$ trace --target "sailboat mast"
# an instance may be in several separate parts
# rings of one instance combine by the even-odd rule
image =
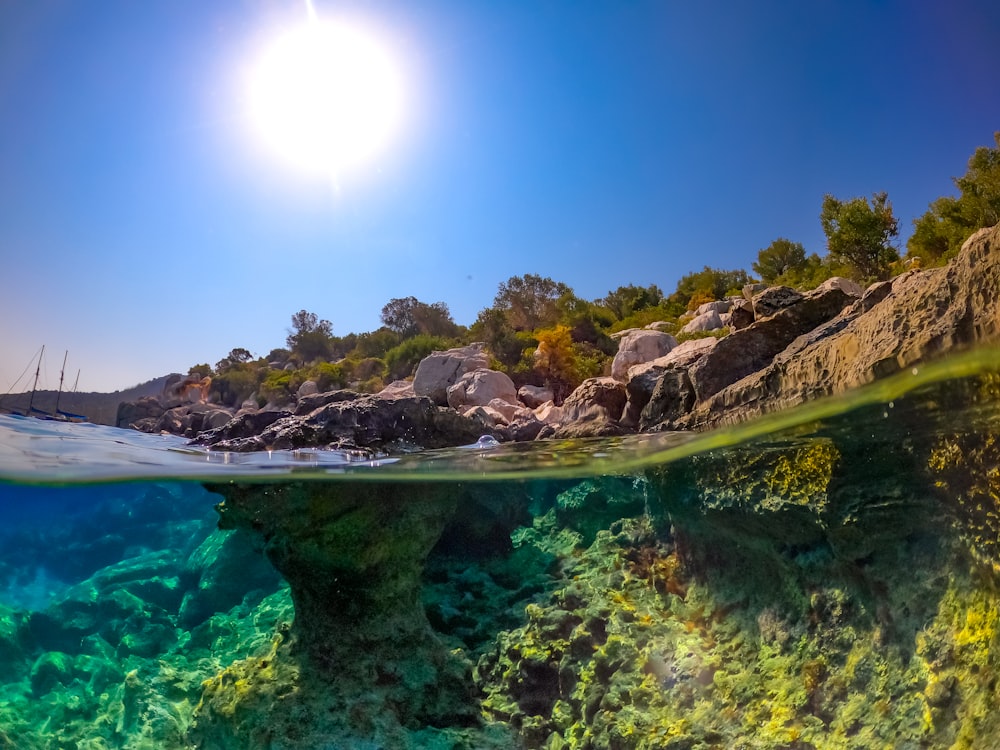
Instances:
[[[65,367],[68,356],[68,350],[65,350],[64,359],[60,373],[60,378],[56,401],[54,410],[57,417],[58,416],[59,410],[59,403],[64,380]]]
[[[29,404],[25,415],[30,417],[33,405],[33,401],[37,387],[38,379],[39,381],[41,363],[44,355],[44,344],[41,348],[38,361],[31,395],[29,399]]]

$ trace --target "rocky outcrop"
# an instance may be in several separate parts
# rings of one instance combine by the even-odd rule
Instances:
[[[220,450],[245,451],[310,447],[331,447],[344,449],[367,448],[382,450],[410,447],[435,448],[474,443],[481,435],[491,433],[489,426],[436,405],[428,398],[382,399],[376,396],[351,394],[353,398],[334,400],[303,415],[283,415],[279,412],[270,414],[277,417],[262,429],[251,417],[233,420],[224,426],[198,435],[196,442]]]
[[[696,395],[687,372],[697,361],[712,351],[718,343],[718,339],[710,338],[694,339],[682,343],[667,355],[652,362],[634,367],[630,371],[627,386],[628,402],[622,418],[622,424],[635,429],[642,419],[646,424],[657,424],[684,416],[693,406]],[[652,400],[653,405],[647,412],[647,406]]]
[[[413,381],[413,388],[415,396],[426,396],[439,406],[447,405],[447,388],[455,384],[465,373],[489,366],[489,357],[484,351],[482,342],[469,345],[440,352],[435,352],[419,362]]]
[[[611,370],[611,376],[618,380],[625,380],[629,368],[634,365],[653,360],[664,355],[677,345],[676,339],[669,334],[654,330],[635,330],[620,338],[618,351],[613,360]]]
[[[165,408],[156,396],[146,396],[132,402],[123,402],[119,403],[115,422],[115,426],[121,428],[131,428],[149,432],[158,419],[163,415]]]
[[[639,426],[643,429],[702,429],[717,425],[735,423],[819,397],[841,393],[965,346],[1000,339],[1000,226],[975,234],[946,268],[914,270],[868,288],[860,299],[853,298],[857,288],[844,280],[833,279],[784,308],[776,304],[773,298],[789,300],[796,296],[788,292],[773,295],[768,309],[778,308],[771,315],[720,340],[709,356],[702,358],[686,371],[696,398],[690,407],[676,405],[676,389],[665,386],[663,399],[651,399]],[[754,295],[755,305],[771,296],[765,292]]]

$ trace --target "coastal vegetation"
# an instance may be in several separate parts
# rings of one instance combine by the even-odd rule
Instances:
[[[782,236],[758,251],[750,270],[706,267],[683,276],[669,295],[656,285],[623,285],[594,300],[582,299],[568,284],[535,274],[514,275],[500,284],[491,306],[484,308],[470,326],[456,324],[445,301],[427,303],[412,296],[390,299],[381,310],[381,327],[371,332],[334,335],[332,323],[305,309],[293,314],[285,345],[259,357],[244,348],[236,348],[213,366],[204,362],[190,368],[188,375],[212,376],[212,399],[233,408],[252,398],[259,405],[288,402],[306,380],[315,382],[320,391],[347,387],[360,392],[377,392],[390,382],[411,377],[418,363],[432,352],[479,341],[485,342],[492,368],[507,373],[517,385],[547,385],[559,401],[584,380],[607,372],[617,348],[616,333],[657,323],[657,327],[680,338],[720,335],[720,331],[681,332],[684,325],[703,304],[740,295],[747,284],[786,285],[804,292],[837,275],[865,284],[890,278],[912,268],[942,266],[955,256],[965,239],[978,229],[1000,221],[1000,131],[995,134],[996,147],[979,147],[970,158],[966,174],[953,180],[959,195],[937,198],[917,220],[903,256],[898,245],[899,225],[887,192],[847,199],[824,195],[819,217],[827,241],[826,254],[808,253],[801,243]]]

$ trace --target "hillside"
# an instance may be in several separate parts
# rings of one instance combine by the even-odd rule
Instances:
[[[114,426],[118,405],[121,401],[134,401],[142,397],[160,394],[169,375],[165,375],[127,389],[109,393],[87,392],[64,392],[59,398],[59,408],[64,411],[86,416],[90,422]],[[0,413],[11,411],[24,413],[31,397],[30,393],[0,395]],[[54,412],[57,396],[57,390],[36,391],[33,403],[34,408],[50,412]]]

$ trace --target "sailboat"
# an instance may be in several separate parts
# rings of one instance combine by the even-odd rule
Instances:
[[[68,356],[68,349],[64,355],[64,359],[60,375],[59,388],[57,394],[54,412],[47,412],[34,406],[34,402],[45,348],[43,344],[39,354],[32,390],[27,409],[23,414],[16,412],[11,413],[20,416],[26,416],[46,420],[69,422],[88,422],[87,416],[61,410],[59,406],[64,380],[65,368]],[[79,379],[78,371],[77,384]]]

